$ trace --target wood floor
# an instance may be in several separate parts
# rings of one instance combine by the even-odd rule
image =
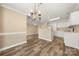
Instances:
[[[22,45],[9,49],[5,51],[0,52],[0,55],[3,56],[79,56],[79,50],[77,49],[66,46],[65,46],[64,42],[62,38],[59,38],[55,37],[55,39],[51,42],[46,41],[41,39],[36,39],[28,40],[28,43]]]

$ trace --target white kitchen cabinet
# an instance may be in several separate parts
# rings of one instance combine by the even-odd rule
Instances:
[[[71,25],[75,25],[79,24],[79,11],[78,11],[71,13],[70,18],[69,20]]]
[[[64,41],[66,46],[69,46],[74,48],[78,48],[79,50],[79,33],[75,33],[69,32],[70,33],[66,32],[68,33],[64,33]]]

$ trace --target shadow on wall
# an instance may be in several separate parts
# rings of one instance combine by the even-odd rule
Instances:
[[[0,33],[4,32],[3,31],[3,12],[1,6],[0,7]],[[0,48],[4,47],[3,46],[3,37],[4,36],[0,35]]]

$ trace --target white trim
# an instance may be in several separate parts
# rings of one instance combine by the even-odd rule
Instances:
[[[2,4],[0,5],[3,7],[9,9],[18,13],[23,14],[21,15],[26,15],[26,14],[16,9],[6,5]]]
[[[49,40],[45,38],[38,38],[40,39],[51,42],[53,40]]]
[[[27,41],[26,41],[16,44],[6,47],[0,49],[0,51],[2,51],[12,48],[16,46],[21,45],[25,43],[27,43]]]
[[[30,34],[26,34],[28,35],[39,34],[37,33],[32,33]]]
[[[57,18],[49,19],[49,23],[50,22],[56,21],[60,19],[60,17],[55,17]]]
[[[20,34],[25,34],[26,36],[26,32],[12,32],[8,33],[0,33],[0,35],[9,35]]]
[[[39,33],[34,33],[28,34],[25,32],[11,32],[9,33],[0,33],[0,35],[10,35],[21,34],[30,35],[37,34]]]

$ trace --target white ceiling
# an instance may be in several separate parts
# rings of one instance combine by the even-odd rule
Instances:
[[[42,3],[39,8],[42,14],[42,16],[43,22],[50,19],[57,17],[61,17],[63,19],[67,19],[72,11],[79,10],[79,4],[71,3]],[[32,9],[34,5],[34,3],[5,3],[7,4],[3,4],[8,6],[14,8],[26,14],[31,11],[29,10]]]

